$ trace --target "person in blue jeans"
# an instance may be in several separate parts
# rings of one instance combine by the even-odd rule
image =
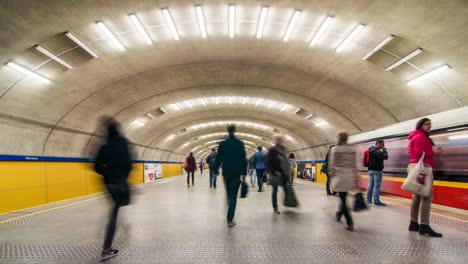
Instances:
[[[254,160],[254,164],[256,171],[257,178],[258,192],[262,192],[263,183],[262,180],[263,176],[265,172],[265,161],[266,155],[263,151],[262,153],[262,147],[260,146],[258,146],[257,150],[259,151],[255,153],[253,158]]]
[[[217,178],[216,174],[215,173],[215,168],[216,154],[217,156],[216,149],[214,148],[212,148],[212,150],[211,154],[207,157],[206,162],[209,166],[209,178],[210,188],[216,188]]]
[[[384,166],[384,160],[388,160],[388,154],[383,140],[377,140],[375,146],[369,147],[369,154],[370,156],[368,169],[369,181],[367,192],[367,202],[372,204],[372,198],[374,205],[379,206],[386,206],[386,204],[380,201],[380,191],[382,180],[382,173]]]

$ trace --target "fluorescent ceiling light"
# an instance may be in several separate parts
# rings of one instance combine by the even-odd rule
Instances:
[[[83,49],[94,58],[98,58],[98,55],[95,53],[83,43],[71,33],[69,32],[67,32],[64,34],[79,46]]]
[[[274,102],[272,101],[268,104],[268,108],[271,108]]]
[[[180,110],[179,106],[176,104],[178,103],[172,105],[177,109],[175,110],[179,111]]]
[[[236,10],[235,5],[230,5],[228,6],[229,26],[228,31],[230,39],[231,38],[233,38],[235,34],[235,18]]]
[[[148,113],[147,113],[144,115],[152,119],[156,119],[155,118],[152,114]]]
[[[10,61],[6,63],[7,66],[15,70],[32,77],[43,82],[44,83],[49,84],[50,82],[51,81],[37,74],[32,71],[25,68],[13,62]]]
[[[139,120],[135,120],[134,123],[140,126],[144,126],[145,124],[145,123]]]
[[[311,118],[314,114],[309,114],[309,115],[304,118],[307,119]]]
[[[95,23],[97,24],[97,25],[105,34],[117,48],[123,51],[125,48],[120,42],[114,35],[107,27],[102,21],[99,21]]]
[[[166,114],[167,112],[164,108],[160,107],[159,109],[164,113]]]
[[[340,52],[356,37],[362,30],[365,26],[366,25],[360,24],[348,35],[338,47],[336,50],[336,52]]]
[[[205,20],[202,7],[201,5],[197,5],[195,6],[197,18],[201,34],[203,38],[207,38],[207,33],[206,29]]]
[[[300,108],[296,109],[293,113],[293,114],[297,114],[301,109],[302,108]]]
[[[267,6],[263,6],[261,10],[260,17],[258,24],[257,32],[256,37],[258,39],[260,39],[262,36],[265,24],[268,11],[268,7]]]
[[[49,51],[39,45],[36,45],[34,48],[51,59],[59,63],[68,69],[72,69],[73,67],[55,55]]]
[[[283,104],[280,110],[280,111],[284,111],[287,105],[285,104]]]
[[[366,55],[362,58],[362,60],[366,60],[379,50],[388,43],[392,40],[394,39],[394,35],[390,35],[373,49]]]
[[[320,39],[323,35],[333,20],[333,17],[329,16],[322,22],[322,23],[319,29],[315,35],[314,36],[310,44],[310,46],[314,46]]]
[[[142,24],[138,18],[135,14],[130,14],[129,17],[131,21],[137,29],[139,33],[143,38],[145,41],[147,45],[151,45],[153,43],[148,34],[144,28]]]
[[[208,105],[207,104],[206,102],[202,97],[201,100],[204,106]]]
[[[216,104],[219,104],[219,100],[217,96],[215,99]]]
[[[262,102],[262,99],[257,99],[255,105],[256,107],[260,102],[261,100]]]
[[[175,135],[171,135],[166,139],[171,140],[173,139],[177,136]]]
[[[242,104],[245,104],[246,102],[246,98],[244,96],[242,99]]]
[[[406,56],[393,64],[386,68],[385,71],[389,71],[392,70],[405,62],[416,56],[422,52],[423,50],[420,48],[417,49]]]
[[[449,69],[450,69],[450,66],[448,65],[443,65],[433,70],[418,77],[414,79],[407,82],[408,85],[411,86],[415,84],[417,82],[425,79],[430,78],[436,75]]]
[[[315,126],[322,126],[326,124],[327,124],[327,122],[323,120],[320,121],[316,123],[315,122]]]
[[[462,135],[458,135],[450,136],[447,138],[450,140],[457,140],[464,139],[468,139],[468,134],[460,134]]]
[[[301,13],[302,12],[298,10],[294,11],[294,12],[287,29],[283,38],[283,41],[287,42],[289,39],[299,19]]]
[[[163,8],[162,11],[164,17],[167,25],[168,25],[171,32],[175,40],[179,40],[180,38],[176,28],[175,24],[169,11],[167,8]]]
[[[229,104],[232,104],[232,97],[229,97]]]

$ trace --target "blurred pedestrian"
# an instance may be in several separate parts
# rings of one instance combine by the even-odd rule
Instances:
[[[104,124],[107,129],[107,138],[106,143],[99,149],[94,166],[95,171],[103,176],[105,186],[113,202],[113,206],[111,210],[109,221],[106,229],[101,258],[102,262],[116,256],[119,252],[117,249],[112,248],[112,244],[116,229],[118,212],[121,206],[125,206],[129,204],[130,200],[130,191],[128,181],[128,177],[132,167],[132,159],[127,140],[119,131],[120,127],[117,121],[111,118],[106,120]]]
[[[291,173],[290,163],[289,163],[287,155],[287,150],[284,144],[286,139],[281,135],[275,135],[273,139],[275,145],[270,148],[266,156],[266,170],[270,177],[270,183],[272,187],[272,200],[273,212],[276,214],[281,214],[278,208],[277,199],[278,186],[281,186],[286,194]]]
[[[433,179],[434,179],[432,170],[435,164],[434,155],[440,155],[444,150],[440,147],[435,147],[430,135],[431,131],[431,120],[427,118],[423,118],[417,122],[416,129],[410,133],[409,138],[410,141],[408,145],[409,160],[408,171],[419,162],[423,154],[425,155],[423,161],[426,175],[425,180],[431,180],[431,188],[429,196],[425,197],[421,195],[413,194],[411,209],[411,213],[409,231],[414,231],[424,235],[426,234],[433,237],[442,237],[442,234],[434,231],[429,224],[431,205],[433,194]],[[418,223],[418,213],[420,220],[420,226]]]
[[[339,223],[343,214],[345,216],[347,225],[346,229],[350,231],[354,231],[354,223],[346,202],[348,191],[350,191],[357,187],[359,178],[358,177],[356,162],[356,150],[354,146],[347,144],[348,134],[344,132],[338,134],[337,139],[337,145],[331,149],[328,165],[328,172],[331,179],[331,185],[333,190],[339,192],[340,202],[340,208],[336,214],[336,219]]]
[[[334,195],[338,194],[334,191],[331,191],[330,186],[330,179],[328,171],[328,165],[330,152],[331,150],[335,145],[331,145],[329,148],[328,152],[327,152],[325,160],[321,170],[322,173],[326,174],[327,177],[326,182],[326,189],[327,195]]]
[[[216,163],[215,167],[216,175],[219,175],[219,167],[222,166],[223,177],[225,184],[227,195],[228,206],[227,219],[227,227],[233,227],[237,224],[233,221],[237,202],[237,196],[240,184],[241,184],[241,175],[244,180],[247,172],[247,161],[244,143],[235,136],[236,129],[236,125],[228,125],[227,130],[229,135],[225,140],[220,143],[216,157]]]
[[[199,164],[200,171],[201,175],[203,175],[203,171],[205,164],[202,160],[201,160]]]
[[[248,161],[248,171],[250,178],[252,188],[253,186],[254,188],[256,181],[257,183],[257,177],[255,171],[254,157],[252,156]]]
[[[190,180],[189,182],[190,176],[192,176],[192,186],[194,186],[194,173],[196,169],[197,165],[196,166],[196,161],[193,155],[193,152],[190,152],[189,156],[186,159],[186,167],[185,169],[187,173],[187,187],[190,187]]]
[[[296,165],[296,161],[294,153],[290,153],[288,159],[290,165],[291,171],[289,181],[289,185],[292,186],[293,186],[294,177]]]
[[[263,179],[265,172],[265,159],[266,155],[265,154],[262,150],[262,148],[263,147],[259,146],[257,148],[258,151],[254,154],[254,165],[256,170],[257,178],[258,192],[262,192],[263,186]]]
[[[216,170],[215,172],[216,158],[216,154],[217,156],[216,149],[214,148],[212,148],[210,155],[207,156],[206,163],[208,164],[209,168],[209,176],[210,188],[216,188],[217,179]]]

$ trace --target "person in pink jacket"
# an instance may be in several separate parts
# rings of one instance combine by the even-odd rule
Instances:
[[[439,147],[435,148],[434,144],[430,138],[431,126],[431,120],[427,118],[420,119],[416,125],[416,129],[410,133],[409,138],[410,141],[408,145],[409,161],[408,171],[417,163],[418,163],[423,153],[425,154],[423,162],[426,169],[426,179],[433,181],[432,169],[435,165],[434,156],[442,153],[444,151]],[[433,190],[431,189],[430,195],[426,197],[419,195],[413,194],[411,209],[411,216],[409,228],[409,231],[418,232],[423,235],[427,235],[435,237],[442,237],[442,234],[436,232],[430,227],[429,222],[431,205],[433,194]],[[418,215],[420,212],[420,226],[418,223]]]

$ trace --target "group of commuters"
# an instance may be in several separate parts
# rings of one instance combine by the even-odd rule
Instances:
[[[265,171],[270,175],[272,186],[272,204],[274,213],[279,214],[277,202],[277,190],[280,185],[286,190],[288,183],[292,184],[291,174],[295,165],[294,155],[287,157],[284,137],[278,136],[274,137],[275,144],[265,155],[260,147],[248,165],[244,143],[235,136],[236,128],[233,124],[227,128],[228,137],[219,144],[218,153],[214,148],[206,160],[210,170],[210,187],[216,188],[216,178],[219,174],[219,168],[221,167],[227,195],[228,206],[227,219],[227,227],[233,227],[237,224],[234,221],[238,190],[247,173],[247,166],[250,171],[256,170],[256,179],[259,186],[259,191],[262,191],[263,176]],[[130,190],[128,182],[128,177],[132,167],[132,157],[127,139],[121,134],[118,122],[110,117],[102,122],[107,129],[107,139],[98,152],[94,166],[95,171],[103,176],[103,180],[113,204],[105,233],[101,260],[105,261],[117,255],[119,251],[112,247],[117,222],[117,218],[120,207],[128,205],[130,201]],[[356,148],[348,143],[348,135],[343,132],[337,135],[337,145],[331,147],[327,155],[324,172],[328,175],[327,186],[327,195],[337,193],[339,197],[339,208],[336,214],[336,220],[340,222],[343,215],[346,220],[346,230],[354,231],[354,222],[346,202],[348,192],[359,187],[359,177],[356,164]],[[434,165],[434,156],[442,153],[443,149],[435,146],[430,137],[431,129],[431,121],[425,118],[418,121],[415,130],[410,133],[408,149],[409,157],[408,172],[425,155],[423,161],[427,178],[433,182],[432,169]],[[389,157],[383,141],[378,139],[375,146],[369,148],[369,183],[367,197],[368,202],[383,206],[379,196],[382,179],[383,161]],[[440,233],[434,231],[429,224],[431,205],[433,194],[432,189],[428,196],[414,194],[412,199],[409,230],[435,237],[443,237]],[[187,186],[192,175],[192,187],[194,183],[193,175],[196,168],[195,159],[192,152],[184,165],[187,171]]]
[[[409,159],[408,172],[415,166],[424,155],[423,163],[425,171],[426,179],[430,181],[431,186],[431,190],[428,196],[423,196],[419,194],[413,194],[410,213],[410,222],[408,230],[435,237],[442,237],[442,234],[433,230],[429,224],[430,212],[433,195],[433,176],[432,169],[435,163],[434,156],[443,153],[442,147],[436,147],[430,137],[431,129],[431,120],[427,118],[423,118],[417,122],[416,127],[408,136],[409,141],[408,148]],[[336,220],[341,222],[341,216],[345,217],[347,225],[346,229],[351,231],[354,230],[354,223],[350,212],[346,203],[348,192],[354,189],[359,189],[359,182],[360,178],[357,171],[356,158],[356,148],[347,143],[348,135],[344,132],[337,135],[337,145],[329,148],[322,170],[327,176],[326,190],[328,195],[333,195],[337,194],[340,198],[340,203],[338,211],[336,213]],[[368,161],[363,163],[368,169],[369,182],[367,189],[367,203],[373,204],[379,206],[387,206],[380,199],[380,191],[382,180],[382,172],[384,168],[384,160],[388,160],[388,154],[383,140],[377,140],[374,146],[368,148]]]

